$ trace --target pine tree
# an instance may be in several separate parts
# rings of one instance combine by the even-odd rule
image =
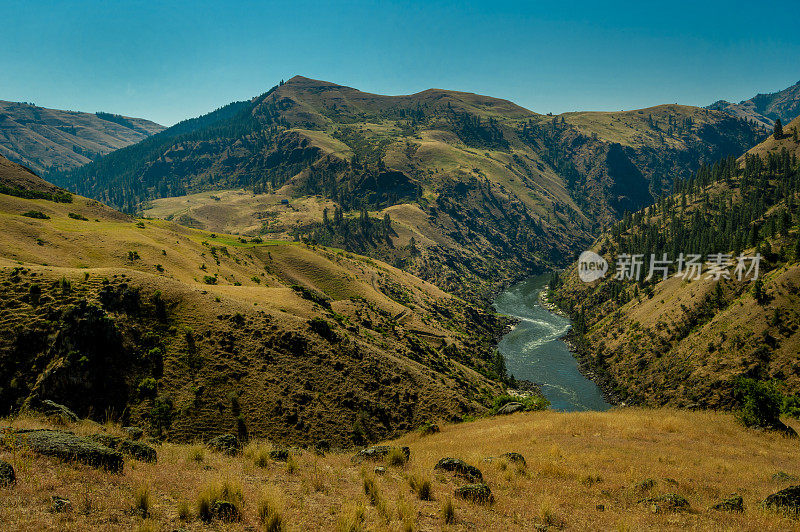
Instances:
[[[777,140],[782,138],[783,136],[783,127],[780,118],[777,118],[774,125],[773,137]]]

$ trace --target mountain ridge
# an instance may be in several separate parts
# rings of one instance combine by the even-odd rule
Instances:
[[[148,120],[100,112],[90,113],[42,108],[28,103],[12,102],[0,100],[0,154],[14,161],[27,166],[40,173],[62,170],[78,167],[112,151],[135,143],[165,128]]]
[[[741,118],[754,121],[771,130],[776,119],[780,118],[783,123],[790,122],[800,115],[800,80],[794,85],[773,93],[760,93],[749,99],[743,100],[737,104],[724,100],[720,100],[706,107],[710,109],[720,110]]]

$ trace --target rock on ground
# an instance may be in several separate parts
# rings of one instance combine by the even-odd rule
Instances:
[[[392,446],[384,445],[377,445],[379,446],[374,446],[363,449],[356,454],[353,458],[354,461],[358,461],[366,459],[373,460],[378,460],[387,457],[393,448]],[[399,448],[407,460],[410,458],[410,447],[404,446]]]
[[[793,513],[797,513],[800,512],[800,485],[796,485],[788,487],[768,496],[764,502],[764,506],[771,509]]]
[[[474,484],[466,484],[455,489],[455,496],[469,501],[481,503],[489,503],[493,502],[494,498],[488,485],[481,483],[476,483]]]
[[[6,486],[14,484],[16,481],[15,471],[12,465],[3,460],[0,460],[0,486]]]
[[[744,510],[743,498],[737,495],[733,495],[733,496],[723,499],[712,506],[711,509],[719,511],[738,512],[743,512]]]
[[[121,453],[97,442],[76,435],[70,432],[50,430],[22,430],[14,432],[5,436],[6,441],[10,438],[14,438],[17,443],[22,443],[35,452],[42,455],[55,457],[64,460],[80,462],[98,468],[103,468],[112,472],[122,472],[124,465],[124,460]]]
[[[447,458],[443,458],[433,467],[436,469],[447,471],[463,478],[470,482],[478,482],[483,480],[481,471],[477,468],[468,464],[462,460],[448,457]]]
[[[129,440],[114,436],[103,434],[95,434],[88,437],[90,439],[108,447],[119,451],[138,460],[146,462],[157,462],[157,453],[155,449],[143,443]]]
[[[236,436],[229,434],[223,434],[213,438],[208,442],[208,446],[220,452],[231,455],[237,455],[241,449],[241,444]]]

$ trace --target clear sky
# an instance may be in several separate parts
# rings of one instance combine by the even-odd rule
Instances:
[[[257,2],[83,1],[0,1],[0,99],[32,102],[40,106],[93,112],[100,110],[151,119],[166,125],[204,113],[235,100],[248,99],[297,74],[384,94],[409,94],[433,87],[474,92],[508,99],[537,112],[631,109],[664,103],[707,105],[720,98],[736,102],[762,92],[778,91],[800,80],[800,35],[789,22],[793,0],[769,17],[751,2],[653,2],[573,1],[342,2],[268,1]]]

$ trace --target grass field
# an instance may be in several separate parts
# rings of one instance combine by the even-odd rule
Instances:
[[[146,464],[127,459],[123,473],[117,475],[37,456],[23,450],[0,452],[17,469],[17,486],[2,489],[4,503],[0,521],[5,530],[123,530],[269,530],[259,518],[259,508],[268,503],[281,518],[283,530],[672,530],[791,530],[800,528],[797,521],[760,506],[765,497],[791,484],[800,472],[795,440],[742,428],[730,415],[665,409],[625,409],[601,413],[575,413],[537,412],[443,426],[441,432],[426,437],[413,433],[389,443],[411,447],[410,461],[402,465],[351,461],[352,452],[321,455],[299,450],[286,463],[268,459],[268,451],[275,446],[268,440],[251,441],[239,457],[225,456],[198,445],[158,444],[158,464]],[[493,505],[473,503],[453,497],[455,487],[463,483],[449,474],[434,471],[433,466],[441,457],[458,457],[480,469],[495,498]],[[203,491],[226,482],[239,501],[243,519],[235,523],[205,522],[198,517],[198,502]],[[685,511],[655,510],[646,500],[670,493],[684,496],[690,505]],[[741,495],[745,505],[742,513],[713,510],[709,507],[732,494]],[[118,427],[84,422],[66,428],[80,433],[119,432]],[[74,506],[70,513],[49,512],[51,494],[69,498]],[[33,418],[4,419],[2,424],[18,428],[45,426]],[[506,452],[520,452],[528,463],[526,468],[497,457]],[[430,482],[431,500],[421,500],[410,484]],[[144,489],[148,493],[145,519],[134,507]],[[454,522],[445,524],[442,509],[452,501]],[[385,474],[375,474],[375,466],[385,467]]]

